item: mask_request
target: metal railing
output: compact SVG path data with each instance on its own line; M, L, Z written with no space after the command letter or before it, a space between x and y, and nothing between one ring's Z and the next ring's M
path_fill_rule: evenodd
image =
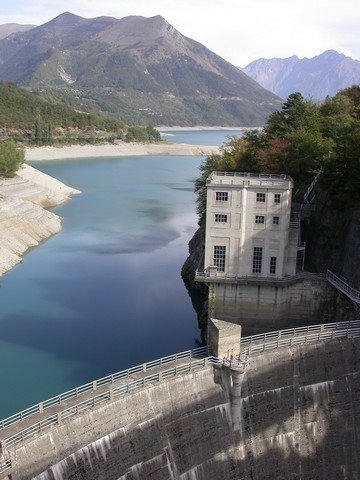
M9 426L30 416L44 412L53 406L58 405L70 399L75 398L84 393L95 391L100 387L106 385L113 384L118 381L131 378L130 376L140 372L144 372L149 369L158 367L187 358L196 358L205 355L207 351L207 347L200 347L198 348L182 352L155 360L115 373L80 386L44 401L19 412L0 421L0 430L1 430Z
M302 272L298 273L298 274L281 277L272 276L260 277L255 275L253 276L243 276L236 274L217 272L212 273L208 268L204 270L196 270L195 275L195 279L197 280L200 278L213 279L214 281L229 280L242 281L246 282L259 284L264 283L277 283L288 284L290 283L308 279L322 279L326 277L322 273Z
M260 173L238 172L229 172L225 171L221 172L219 171L215 171L211 174L217 176L242 177L246 178L267 179L274 179L291 180L291 177L288 176L284 174L270 174Z
M244 373L249 364L249 349L247 348L242 348L242 349L239 355L230 355L227 357L223 358L221 364L233 370L235 370L241 373Z
M299 224L301 223L297 220L293 220L289 222L289 228L294 229L299 229Z
M309 203L308 199L311 193L319 178L321 174L321 169L314 178L304 195L303 199L305 204Z
M100 405L153 384L187 373L202 369L210 365L223 365L228 366L229 359L220 359L213 356L195 359L199 356L206 354L206 347L201 347L195 350L191 350L150 362L134 368L117 373L96 381L103 385L115 383L112 379L128 379L125 383L114 385L108 390L99 394L95 390L94 395L71 406L55 413L4 439L3 444L5 451L30 438L47 430L65 420ZM308 326L272 332L241 338L241 354L238 360L238 366L234 358L231 368L236 367L243 369L248 365L248 356L252 354L305 343L360 335L360 319L348 322L341 322ZM156 372L131 381L125 372L146 372L147 368L162 366L176 359L183 359L190 358L189 362ZM0 463L0 473L10 469L12 465L10 457ZM83 386L54 398L63 399L64 397L69 398L69 392L84 391ZM21 417L21 413L9 418ZM95 385L93 382L86 385Z
M349 321L307 326L271 332L243 338L241 340L241 349L248 349L249 354L291 346L310 342L341 338L360 335L360 320Z
M327 270L326 277L327 280L340 291L350 298L353 302L358 303L360 303L360 291L352 287L343 279L336 275L332 272L329 270Z
M207 185L217 185L215 184L224 185L229 185L233 184L233 180L228 179L231 177L241 179L249 185L255 185L276 186L283 187L285 182L292 184L292 180L289 176L281 174L260 174L245 172L219 172L215 171L210 174L207 180ZM223 182L223 178L225 179Z
M9 469L13 468L12 467L12 459L10 458L7 459L2 461L0 461L0 474L3 473Z
M218 364L220 360L215 357L207 357L197 360L155 373L133 381L122 384L102 393L89 398L52 415L4 439L4 447L8 449L32 437L37 434L42 433L46 430L59 424L65 420L105 403L114 400L123 395L128 394L140 389L167 379L173 378L181 374L189 373L204 368L210 364Z

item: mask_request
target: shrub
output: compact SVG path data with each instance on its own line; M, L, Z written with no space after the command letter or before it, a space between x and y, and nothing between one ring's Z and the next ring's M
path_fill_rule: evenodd
M0 176L6 177L10 177L14 176L17 171L24 161L24 148L20 147L12 140L8 140L0 142Z

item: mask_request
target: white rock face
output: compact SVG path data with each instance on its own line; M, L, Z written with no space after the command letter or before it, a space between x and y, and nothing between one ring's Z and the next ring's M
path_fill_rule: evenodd
M76 80L72 79L71 75L67 73L61 65L59 65L58 70L59 73L62 80L66 82L66 83L71 85L72 84L76 82L74 81Z
M43 207L51 207L65 202L71 194L80 193L80 192L67 186L55 179L40 172L28 165L21 168L16 176L10 179L0 178L0 276L21 261L21 257L29 248L37 245L45 239L61 230L61 218L53 213L48 211Z

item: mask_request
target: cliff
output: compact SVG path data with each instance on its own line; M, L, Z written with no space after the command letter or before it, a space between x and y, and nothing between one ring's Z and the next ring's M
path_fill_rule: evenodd
M311 205L311 214L303 221L303 232L306 243L306 265L310 270L314 270L320 272L324 272L328 269L332 271L337 275L345 277L348 282L355 288L360 288L360 209L355 206L353 208L334 205L327 194L318 187L315 193L315 198Z
M197 314L199 327L201 331L202 342L206 344L206 331L208 316L208 284L195 282L194 278L196 270L203 257L205 246L205 222L202 222L189 243L189 255L184 264L181 271L181 275L192 302L193 307Z
M46 210L45 208L53 207L67 201L70 195L80 192L63 184L59 181L25 164L14 178L0 178L0 276L22 261L21 257L28 249L37 245L42 241L61 230L61 218L53 213Z

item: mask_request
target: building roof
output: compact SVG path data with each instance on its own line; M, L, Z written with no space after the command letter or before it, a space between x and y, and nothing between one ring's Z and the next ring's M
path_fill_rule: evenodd
M283 189L289 189L293 187L293 181L290 176L283 174L267 174L243 172L219 172L213 171L207 180L207 186L225 186L250 187L252 186L257 187L261 186L266 188L273 187Z

